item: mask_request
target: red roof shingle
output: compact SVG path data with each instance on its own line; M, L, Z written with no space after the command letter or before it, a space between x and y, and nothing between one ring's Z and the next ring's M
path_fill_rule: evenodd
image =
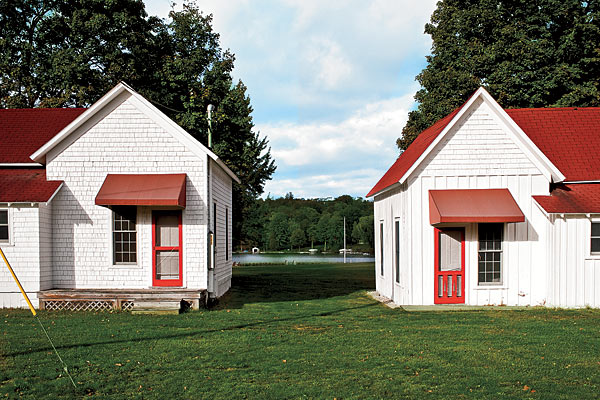
M572 184L560 185L552 191L551 196L532 196L547 213L600 213L600 183L587 183L585 184Z
M32 163L30 156L87 109L80 108L59 108L53 109L36 108L32 109L0 109L0 163Z
M45 169L41 168L24 169L26 168L12 169L6 168L0 170L0 203L17 202L47 202L60 186L63 181L47 181Z
M547 108L525 109L506 109L508 114L519 126L535 144L561 172L565 176L567 181L577 181L600 180L600 108L596 107L588 108Z

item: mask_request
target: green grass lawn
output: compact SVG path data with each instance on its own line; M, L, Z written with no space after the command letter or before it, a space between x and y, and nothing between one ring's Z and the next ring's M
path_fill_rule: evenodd
M373 398L530 398L537 399L566 398L590 399L600 396L600 312L596 310L555 310L545 309L407 313L400 309L391 310L367 297L366 290L374 288L372 264L318 265L244 267L234 268L233 289L214 310L163 316L133 315L126 313L41 313L41 317L79 387L74 391L39 327L28 311L1 310L0 351L0 397L39 399L98 397L117 399L145 399L322 398L326 399Z

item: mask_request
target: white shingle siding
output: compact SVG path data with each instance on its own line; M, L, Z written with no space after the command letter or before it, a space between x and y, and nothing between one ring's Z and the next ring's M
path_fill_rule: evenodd
M213 217L216 218L217 228L215 263L215 282L216 296L218 297L225 293L231 287L232 264L232 179L219 167L211 160L212 186L211 192L213 201L217 206L217 215ZM225 229L226 219L228 222L228 230ZM228 240L226 240L226 232L228 232ZM228 212L228 218L224 215ZM226 243L229 245L225 248ZM228 255L226 258L226 251Z
M38 206L24 205L13 205L9 209L10 240L9 244L1 244L2 249L33 304L38 307L37 293L40 289L40 232L41 232ZM0 299L0 307L27 307L26 303L3 260L0 260L0 291L2 295ZM44 263L48 260L44 259Z
M540 172L498 122L487 104L478 99L471 114L466 114L431 154L428 161L419 172L420 176L450 177L455 176L487 176L510 175L540 175Z
M47 154L47 179L52 180L63 180L65 184L53 201L53 280L55 288L146 288L152 286L151 209L146 207L138 207L138 260L137 265L113 265L111 226L111 210L94 204L95 198L107 174L186 173L186 208L183 212L183 285L187 288L206 289L206 231L204 194L206 185L205 166L206 160L188 149L170 133L137 108L127 96L120 96L77 132L73 134L76 140L67 140Z
M501 304L508 305L541 305L549 302L546 247L549 221L533 200L531 195L549 195L549 182L518 146L503 125L494 116L488 105L479 99L473 107L452 129L403 185L375 197L376 288L379 292L400 304L429 305L434 303L434 230L429 221L429 189L473 189L508 188L526 217L525 222L505 224L503 247L503 284L499 286L478 286L477 266L477 253L478 247L477 224L461 224L465 229L465 303L473 305ZM393 277L395 252L394 219L401 219L401 258L400 284L395 284ZM384 277L380 275L379 236L379 223L384 220Z

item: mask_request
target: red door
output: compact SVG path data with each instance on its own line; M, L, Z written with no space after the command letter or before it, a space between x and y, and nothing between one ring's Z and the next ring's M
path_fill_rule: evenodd
M182 286L182 215L181 211L153 211L152 239L153 245L153 286Z
M435 286L434 304L465 304L464 295L465 245L464 239L465 235L465 228L435 228L435 272L434 277L435 281L434 288Z

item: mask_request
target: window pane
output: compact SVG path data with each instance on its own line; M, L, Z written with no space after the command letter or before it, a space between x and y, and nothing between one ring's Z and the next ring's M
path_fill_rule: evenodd
M8 241L9 237L8 232L8 226L0 226L0 240L4 241Z
M385 274L384 273L384 252L383 235L384 227L382 222L380 225L380 255L381 271L381 275Z
M156 251L156 279L160 280L169 279L179 279L179 253L170 251Z
M501 283L502 239L503 224L482 224L478 225L479 233L479 253L478 257L479 261L478 268L479 273L478 275L479 283Z
M592 223L591 226L591 236L596 237L600 237L600 223ZM0 223L2 223L1 220L0 218Z
M453 230L449 230L445 231L440 231L440 271L456 271L461 270L461 255L462 247L461 240L462 238L461 231Z
M156 246L172 246L174 247L179 246L179 233L178 226L179 220L177 215L161 215L156 217Z
M396 268L395 274L396 272L396 277L395 279L398 284L400 281L399 277L400 273L400 225L399 221L395 221L395 239L396 237L395 246L395 254Z
M0 210L0 225L8 225L8 211L6 210Z
M127 263L136 262L136 240L135 223L137 210L136 207L118 207L113 210L113 240L114 262L117 263Z
M596 253L600 253L600 238L592 238L591 241L591 252Z

